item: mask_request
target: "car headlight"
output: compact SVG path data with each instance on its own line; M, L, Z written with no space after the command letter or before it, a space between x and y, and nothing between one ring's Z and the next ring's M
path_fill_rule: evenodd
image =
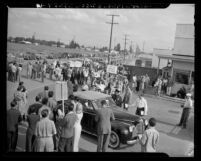
M129 132L132 132L133 131L135 126L133 125L131 126L129 126Z

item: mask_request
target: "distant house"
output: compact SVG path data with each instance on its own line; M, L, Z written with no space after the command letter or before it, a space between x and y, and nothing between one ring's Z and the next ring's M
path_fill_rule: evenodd
M60 45L60 47L65 48L65 45Z
M57 47L57 44L53 44L50 46L54 47Z
M31 42L27 41L22 41L19 43L26 44L33 44Z

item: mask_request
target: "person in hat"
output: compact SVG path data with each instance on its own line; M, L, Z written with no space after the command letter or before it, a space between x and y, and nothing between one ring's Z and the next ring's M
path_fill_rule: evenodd
M120 95L120 91L117 89L116 88L115 94L112 95L112 97L117 106L122 107L122 105L123 101L121 96Z
M193 108L193 102L191 98L192 94L191 96L191 93L187 93L186 95L186 99L184 105L182 105L180 106L184 108L183 109L182 115L180 121L180 123L176 125L179 126L183 126L181 127L185 129L186 127L187 122L192 108Z
M83 108L81 103L78 103L76 107L76 112L75 110L76 116L76 121L74 125L74 133L73 152L78 152L79 150L79 142L81 134L82 129L81 122L83 115Z

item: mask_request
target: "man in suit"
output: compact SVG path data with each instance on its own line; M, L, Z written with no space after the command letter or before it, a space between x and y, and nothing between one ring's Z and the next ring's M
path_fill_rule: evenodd
M121 96L120 95L120 91L117 89L116 88L115 94L112 95L112 97L117 106L122 107L122 105L123 101Z
M27 112L28 115L30 115L32 111L36 112L37 115L39 110L42 106L41 99L39 96L36 96L35 99L35 103L31 104L28 109Z
M113 112L111 109L107 108L107 104L106 100L102 100L101 102L102 108L97 110L96 116L95 119L97 121L98 125L97 133L98 135L98 141L97 152L106 152L109 144L111 129L111 121L114 120L115 120Z
M74 107L75 106L71 103L68 108L69 113L63 118L59 124L60 124L62 128L61 135L59 140L58 151L61 152L72 152L73 150L73 144L74 130L74 126L76 119L76 115L73 111Z
M7 112L7 151L10 152L14 152L16 149L18 137L18 125L22 120L21 114L20 111L19 111L17 106L18 106L17 102L14 100L13 100L10 105L11 105L11 110L10 108Z

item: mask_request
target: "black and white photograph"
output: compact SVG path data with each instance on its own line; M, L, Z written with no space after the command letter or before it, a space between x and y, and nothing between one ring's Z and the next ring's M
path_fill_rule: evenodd
M187 4L171 4L164 8L45 8L40 4L36 4L35 8L24 8L7 6L8 16L7 20L6 91L7 125L6 152L50 152L54 153L63 152L69 153L80 152L112 153L127 152L132 154L139 153L165 154L169 157L194 157L194 82L195 24L195 3Z

